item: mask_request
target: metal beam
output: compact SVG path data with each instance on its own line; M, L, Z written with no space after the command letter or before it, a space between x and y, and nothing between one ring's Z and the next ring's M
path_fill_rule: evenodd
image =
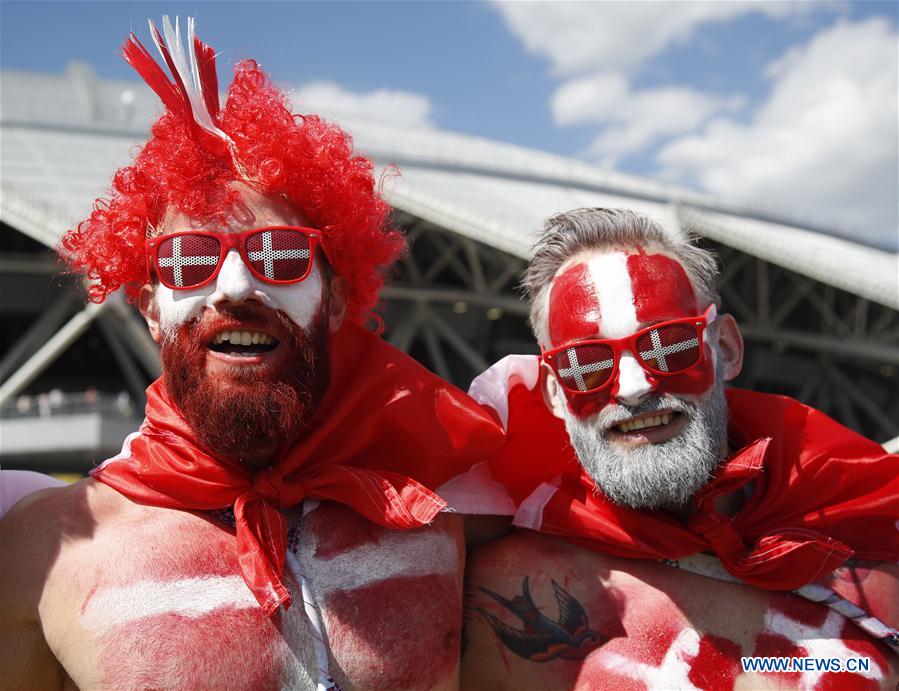
M429 323L422 323L422 330L426 346L431 359L431 363L438 375L447 381L451 381L451 375L447 361L441 347L435 331Z
M62 269L59 263L42 254L28 253L5 253L0 264L0 274L22 274L53 275L61 273Z
M64 291L12 346L7 352L0 363L0 380L4 380L27 358L28 354L37 351L53 334L73 311L77 300L75 294L69 291Z
M127 348L127 336L124 338L117 316L108 311L98 318L98 324L124 376L131 393L138 405L138 410L142 409L145 402L145 393L148 383L140 372Z
M100 304L90 303L82 310L74 316L35 353L0 387L0 402L5 401L19 393L48 367L63 352L87 330L95 318L110 305L108 300Z
M462 289L446 289L391 285L384 288L382 292L383 297L390 300L408 300L426 303L431 302L452 304L460 301L475 305L486 307L499 307L506 313L524 317L528 315L529 309L527 303L509 295L494 295Z
M112 306L120 320L118 325L126 336L125 340L136 357L150 377L154 379L161 375L161 365L158 346L150 335L146 325L135 309L131 307L117 293L108 297L107 301L112 301Z
M815 352L841 355L872 360L880 363L899 364L899 350L895 346L863 340L845 339L819 334L783 329L776 329L748 325L740 327L741 332L747 340L770 342L780 341L798 348Z
M490 363L476 350L463 339L459 335L442 317L432 310L428 310L427 314L428 322L439 334L442 338L446 341L479 373L487 369Z

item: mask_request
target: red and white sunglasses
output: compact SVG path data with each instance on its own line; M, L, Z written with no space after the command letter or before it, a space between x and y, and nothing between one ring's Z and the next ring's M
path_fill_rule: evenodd
M654 375L666 376L682 374L698 366L703 360L703 337L705 329L716 319L716 308L712 303L702 316L676 319L655 324L621 339L599 339L582 341L543 352L541 357L551 368L560 383L566 390L576 394L592 393L605 389L616 379L622 352L629 351L646 371Z
M147 241L147 258L150 271L155 274L163 285L176 290L195 289L205 286L216 278L229 251L237 247L244 262L254 276L264 282L277 285L300 282L308 277L314 264L315 251L322 237L321 231L309 228L289 226L271 226L234 233L219 233L207 231L185 231L153 237Z

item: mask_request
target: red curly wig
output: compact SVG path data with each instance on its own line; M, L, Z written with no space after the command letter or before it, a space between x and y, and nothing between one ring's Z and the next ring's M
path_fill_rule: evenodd
M150 139L136 155L132 164L115 172L109 199L98 199L90 216L62 237L59 251L74 272L84 273L92 282L89 292L91 301L99 302L123 285L129 299L135 300L142 285L149 281L145 257L145 241L171 205L196 219L222 218L237 194L227 188L230 181L245 180L265 193L282 195L318 228L325 231L324 248L334 273L348 280L347 318L358 323L372 315L386 268L406 250L403 235L389 225L389 206L381 199L374 180L372 163L366 158L353 155L351 138L346 132L314 115L293 115L287 96L278 90L254 60L239 62L217 125L233 140L231 152L203 145L191 120L169 108L152 126Z

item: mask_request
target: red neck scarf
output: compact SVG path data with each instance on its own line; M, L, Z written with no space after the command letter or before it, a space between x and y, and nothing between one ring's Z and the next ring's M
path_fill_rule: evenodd
M607 554L630 558L673 559L705 551L713 552L729 572L750 585L771 590L795 589L840 566L848 557L893 562L899 558L899 535L895 529L899 499L899 458L816 410L787 397L728 389L731 441L738 450L727 459L712 480L695 495L697 511L685 524L662 511L635 510L619 506L606 499L580 467L562 423L547 410L539 390L514 379L507 389L508 420L506 445L490 465L495 477L505 485L519 508L516 525L563 536ZM749 488L749 496L734 516L728 516L713 509L716 498Z
M277 464L257 472L219 461L199 448L189 427L177 411L160 379L147 389L146 418L138 432L128 438L121 454L95 469L91 475L135 501L156 506L188 510L209 510L234 506L239 560L243 578L268 615L281 604L288 608L292 599L283 582L287 524L280 510L312 497L343 503L377 524L398 529L414 528L430 522L447 504L432 490L498 451L502 433L498 424L463 393L432 374L409 357L359 326L347 325L332 335L330 388L314 418L309 436L290 449Z

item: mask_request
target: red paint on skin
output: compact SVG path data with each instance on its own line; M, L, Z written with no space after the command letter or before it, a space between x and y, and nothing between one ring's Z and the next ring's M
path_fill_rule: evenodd
M806 626L818 628L822 626L827 618L830 610L823 606L785 594L772 596L773 608ZM870 657L873 671L875 664L882 670L887 670L889 666L883 645L874 641L846 619L839 634L839 640L849 649L861 657ZM774 632L763 632L756 637L753 655L760 656L793 657L809 657L809 651L785 637ZM877 680L868 679L860 675L848 673L825 673L816 686L816 690L833 689L878 689L880 685ZM794 673L777 673L779 677L788 680L794 685L799 682L800 672Z
M240 573L237 557L236 538L233 530L213 520L205 520L186 512L160 513L154 522L136 523L116 527L116 544L129 546L127 559L112 559L100 570L86 570L76 575L79 590L85 593L79 612L84 613L95 595L106 589L129 586L144 581L171 581L201 577L231 576Z
M332 653L339 668L361 689L430 688L453 673L457 666L460 652L461 618L458 613L461 594L457 576L429 576L413 578L402 577L381 581L349 591L337 591L328 596L326 604L327 630ZM393 613L392 624L385 622L384 612Z
M697 304L695 295L686 272L678 261L663 254L647 254L641 250L639 254L630 254L627 258L627 269L631 280L636 314L638 322L643 325L697 314Z
M742 650L740 645L726 638L706 633L700 640L698 654L691 662L688 677L689 681L696 687L700 689L730 690L734 688L736 678L741 671L739 660Z
M118 689L155 688L184 688L275 689L283 685L284 655L289 652L282 642L276 624L267 618L260 609L248 610L220 610L198 618L169 614L150 617L119 626L101 638L104 651L101 660L104 687Z
M316 539L315 558L323 560L330 560L346 552L362 546L377 544L380 538L391 531L366 520L357 514L333 503L323 503L308 518Z
M700 315L696 296L683 266L676 260L663 254L646 254L641 249L640 253L629 255L627 259L628 272L631 278L637 319L642 328L662 321ZM703 361L696 367L682 374L655 377L657 383L656 390L660 393L702 395L714 384L714 366L710 349L703 345Z
M696 296L685 270L678 261L663 254L647 254L639 247L639 252L626 256L627 271L630 277L637 320L641 328L663 321L699 315ZM586 264L577 264L554 280L549 302L549 326L552 345L558 347L575 341L603 337L601 319L602 310ZM655 376L648 372L644 372L654 392L675 394L700 395L708 391L714 381L714 365L709 348L704 346L703 360L698 366L682 374L667 376ZM590 395L574 394L564 391L570 410L581 419L592 416L614 401L619 391L618 379L602 391Z
M808 651L804 648L796 645L784 636L768 633L761 633L756 637L754 649L752 655L760 657L795 657L799 658L808 656ZM789 688L797 688L801 672L766 672L765 677L775 677L789 684Z
M830 610L828 608L791 594L775 593L771 595L770 608L780 612L787 617L807 626L818 628L823 626Z
M548 328L551 347L559 347L573 342L597 338L600 332L601 310L599 301L587 263L579 263L572 266L554 278L548 301ZM588 417L602 409L610 400L610 388L592 395L574 395L562 389L570 410L580 418Z
M889 670L889 652L885 644L875 641L847 619L841 632L841 639L846 646L860 657L870 657L873 670L875 664L883 671Z
M554 278L550 292L548 303L548 327L550 342L554 348L576 341L594 338L599 331L601 315L600 306L587 264L579 262Z

